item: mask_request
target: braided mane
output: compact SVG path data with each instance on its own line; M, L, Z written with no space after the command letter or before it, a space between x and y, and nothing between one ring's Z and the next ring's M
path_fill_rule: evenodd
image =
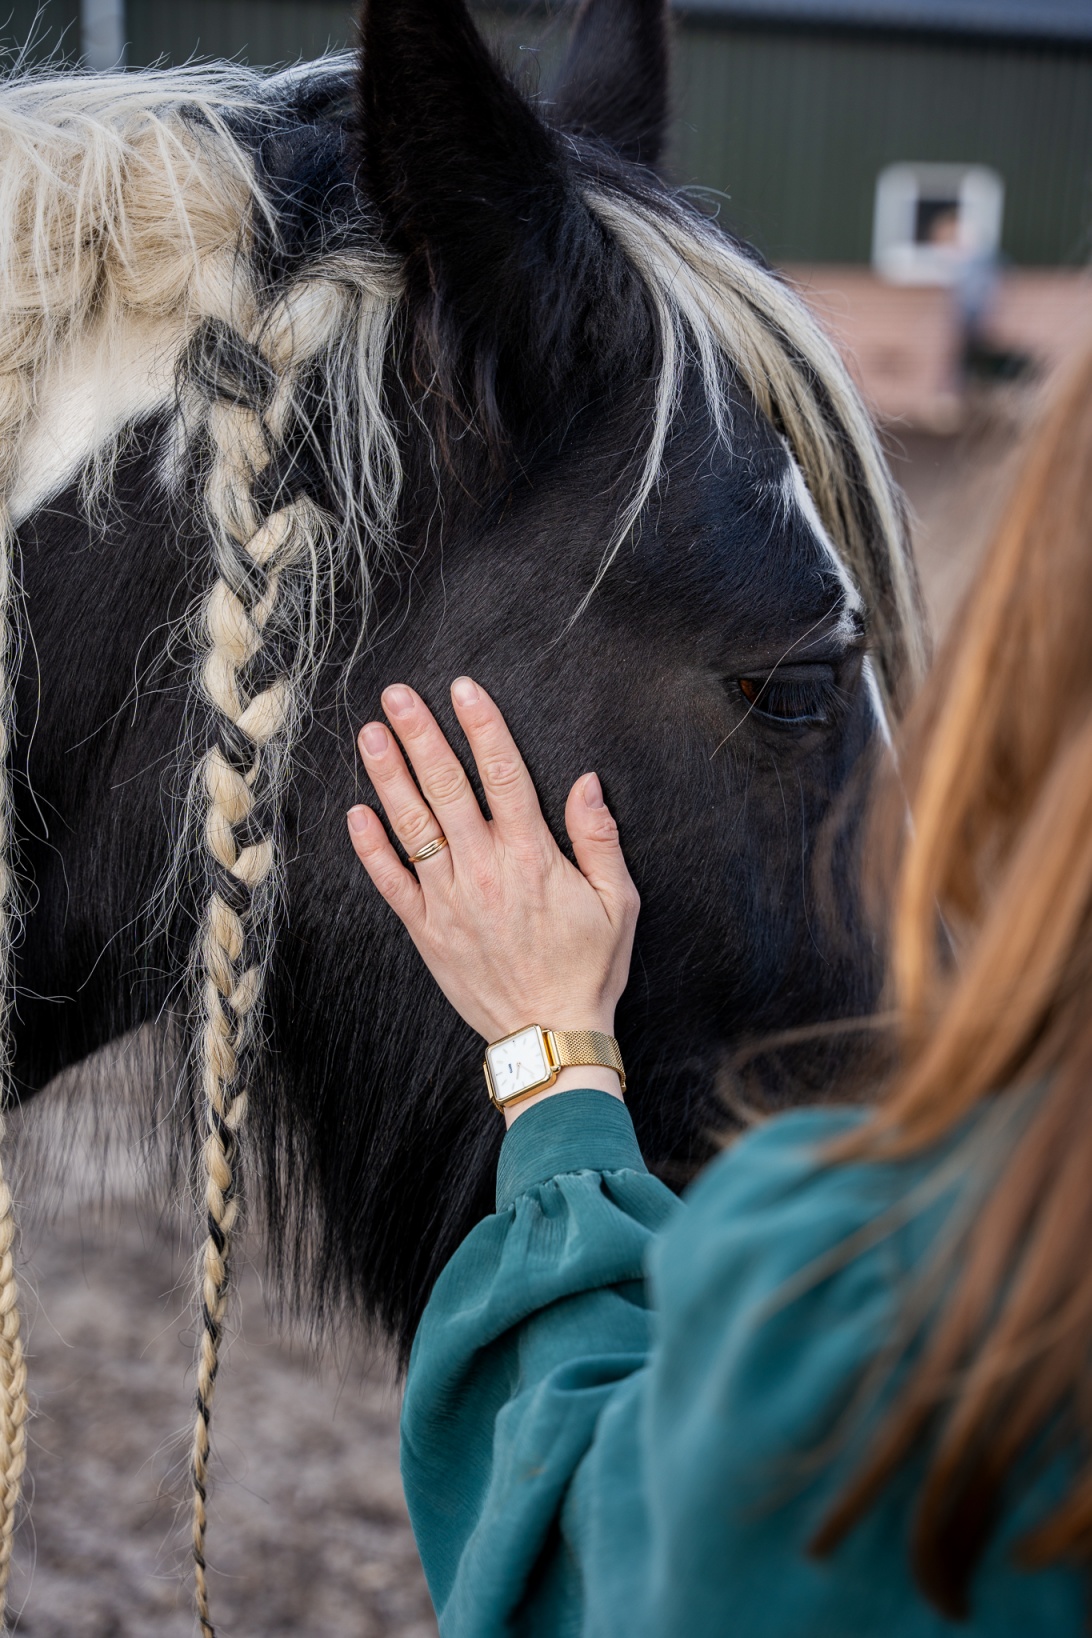
M173 350L179 455L201 466L213 583L190 621L196 657L194 692L212 712L208 745L195 747L187 824L176 842L178 866L192 865L194 837L203 838L204 914L191 951L192 1058L204 1108L205 1241L200 1254L200 1325L192 1461L197 1608L203 1631L211 1634L204 1556L209 1419L228 1296L231 1237L239 1216L238 1143L246 1106L247 1060L256 1051L280 880L279 819L284 779L331 611L325 604L339 553L356 551L365 601L372 568L391 541L400 474L397 445L380 403L380 384L398 286L394 268L376 249L322 258L272 291L263 281L256 241L261 231L276 240L276 213L241 131L261 130L284 98L284 87L229 68L165 74L15 81L0 93L0 615L8 648L16 629L11 597L11 494L17 492L35 410L48 401L50 377L83 348L124 349L124 335L141 321L159 333L143 364L146 375L162 368L161 348ZM19 1482L25 1463L25 1385L14 1283L11 1196L0 1180L0 1594L6 1584ZM298 488L290 459L270 478L289 438L298 450L311 432L309 385L319 372L338 414L327 417L326 507ZM0 948L3 1006L10 1009L13 908L9 867L0 879ZM106 488L124 422L93 453L84 488ZM0 785L0 856L10 860L10 789ZM3 735L10 738L10 663L0 666ZM6 1069L9 1035L6 1010L0 1018Z
M205 1561L209 1417L228 1302L231 1241L240 1215L240 1144L252 1067L261 1048L264 998L283 879L283 795L343 586L355 588L349 617L363 641L375 574L397 563L402 457L384 386L402 295L401 267L347 208L300 232L260 157L263 137L335 103L350 63L334 57L305 71L267 79L227 66L110 76L19 77L0 85L0 1077L9 1080L12 944L18 922L7 753L11 738L11 682L19 619L12 588L13 528L45 496L35 491L35 440L73 360L90 351L129 358L135 389L89 447L73 449L88 506L109 489L115 457L133 420L159 406L172 424L161 477L196 476L209 553L206 591L184 627L194 658L187 804L175 843L175 873L199 871L203 911L189 956L191 1073L201 1106L203 1231L199 1276L201 1314L192 1459L198 1616L211 1636ZM653 417L635 485L603 562L601 575L656 487L687 368L698 367L715 429L730 444L729 384L740 378L792 447L823 520L872 611L883 692L896 709L922 667L920 624L901 510L869 422L833 347L788 288L704 219L646 182L615 190L599 176L584 196L643 282L656 327L660 361ZM0 1607L25 1456L26 1398L13 1265L11 1196L0 1177Z

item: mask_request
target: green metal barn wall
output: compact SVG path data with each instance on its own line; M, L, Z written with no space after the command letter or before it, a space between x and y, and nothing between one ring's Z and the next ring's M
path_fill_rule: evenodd
M777 260L868 261L874 188L879 169L895 160L973 162L993 166L1006 181L1004 251L1023 265L1081 263L1092 253L1092 50L1001 42L807 32L728 26L714 18L691 16L678 20L672 171L677 181L714 190L723 217ZM128 0L129 63L181 62L194 54L237 56L258 65L293 61L351 41L351 7L326 0ZM548 86L565 42L562 16L484 9L478 16L531 83ZM66 44L76 47L75 0L48 0L42 11L51 44L67 24ZM7 0L11 19L0 31L8 41L27 37L36 0Z
M727 218L776 259L865 262L870 256L874 186L878 171L893 161L976 162L994 167L1005 180L1004 251L1017 263L1064 263L1086 259L1092 242L1092 55L991 44L745 32L694 24L683 31L678 56L677 96L680 116L674 157L679 181L696 181L728 192Z
M0 51L6 54L23 50L30 42L32 55L41 55L43 51L63 50L72 55L79 49L79 0L11 0L0 0Z
M275 64L315 57L332 48L344 47L352 37L351 7L324 0L188 0L127 0L131 64L147 64L163 53L171 62L182 62L191 54L240 57L254 64Z

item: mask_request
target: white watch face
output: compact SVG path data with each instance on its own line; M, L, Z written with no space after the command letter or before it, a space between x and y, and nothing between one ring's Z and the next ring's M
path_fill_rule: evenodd
M494 1093L499 1102L510 1099L546 1080L551 1072L546 1060L541 1033L535 1026L531 1026L487 1048L487 1056Z

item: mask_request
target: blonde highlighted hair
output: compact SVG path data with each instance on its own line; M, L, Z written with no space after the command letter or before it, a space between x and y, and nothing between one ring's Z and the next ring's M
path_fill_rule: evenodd
M932 1444L914 1515L910 1552L918 1582L937 1608L956 1620L969 1613L972 1576L993 1534L1007 1481L1050 1434L1063 1436L1073 1454L1073 1474L1059 1504L1018 1547L1024 1564L1092 1563L1092 1413L1087 1386L1092 1339L1092 1027L1092 378L1090 351L1054 396L971 594L904 733L899 775L880 796L877 823L881 857L896 856L890 942L899 1067L870 1121L833 1158L921 1154L1001 1096L1026 1098L1005 1158L976 1211L908 1381L871 1443L871 1454L821 1528L815 1546L829 1552L864 1514L897 1469L928 1439Z

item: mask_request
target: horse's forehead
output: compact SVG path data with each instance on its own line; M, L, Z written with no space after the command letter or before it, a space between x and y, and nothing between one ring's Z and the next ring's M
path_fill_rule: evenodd
M820 514L799 466L791 454L787 454L787 466L781 482L781 498L786 518L798 527L802 526L816 546L819 563L822 569L838 586L847 617L863 611L863 600Z
M637 542L637 554L647 582L656 586L659 599L676 602L690 616L703 599L713 615L730 607L734 615L744 608L759 626L765 619L841 615L849 627L862 609L862 598L810 493L802 471L787 444L758 413L745 408L735 417L729 441L717 442L695 416L674 444L664 484Z

